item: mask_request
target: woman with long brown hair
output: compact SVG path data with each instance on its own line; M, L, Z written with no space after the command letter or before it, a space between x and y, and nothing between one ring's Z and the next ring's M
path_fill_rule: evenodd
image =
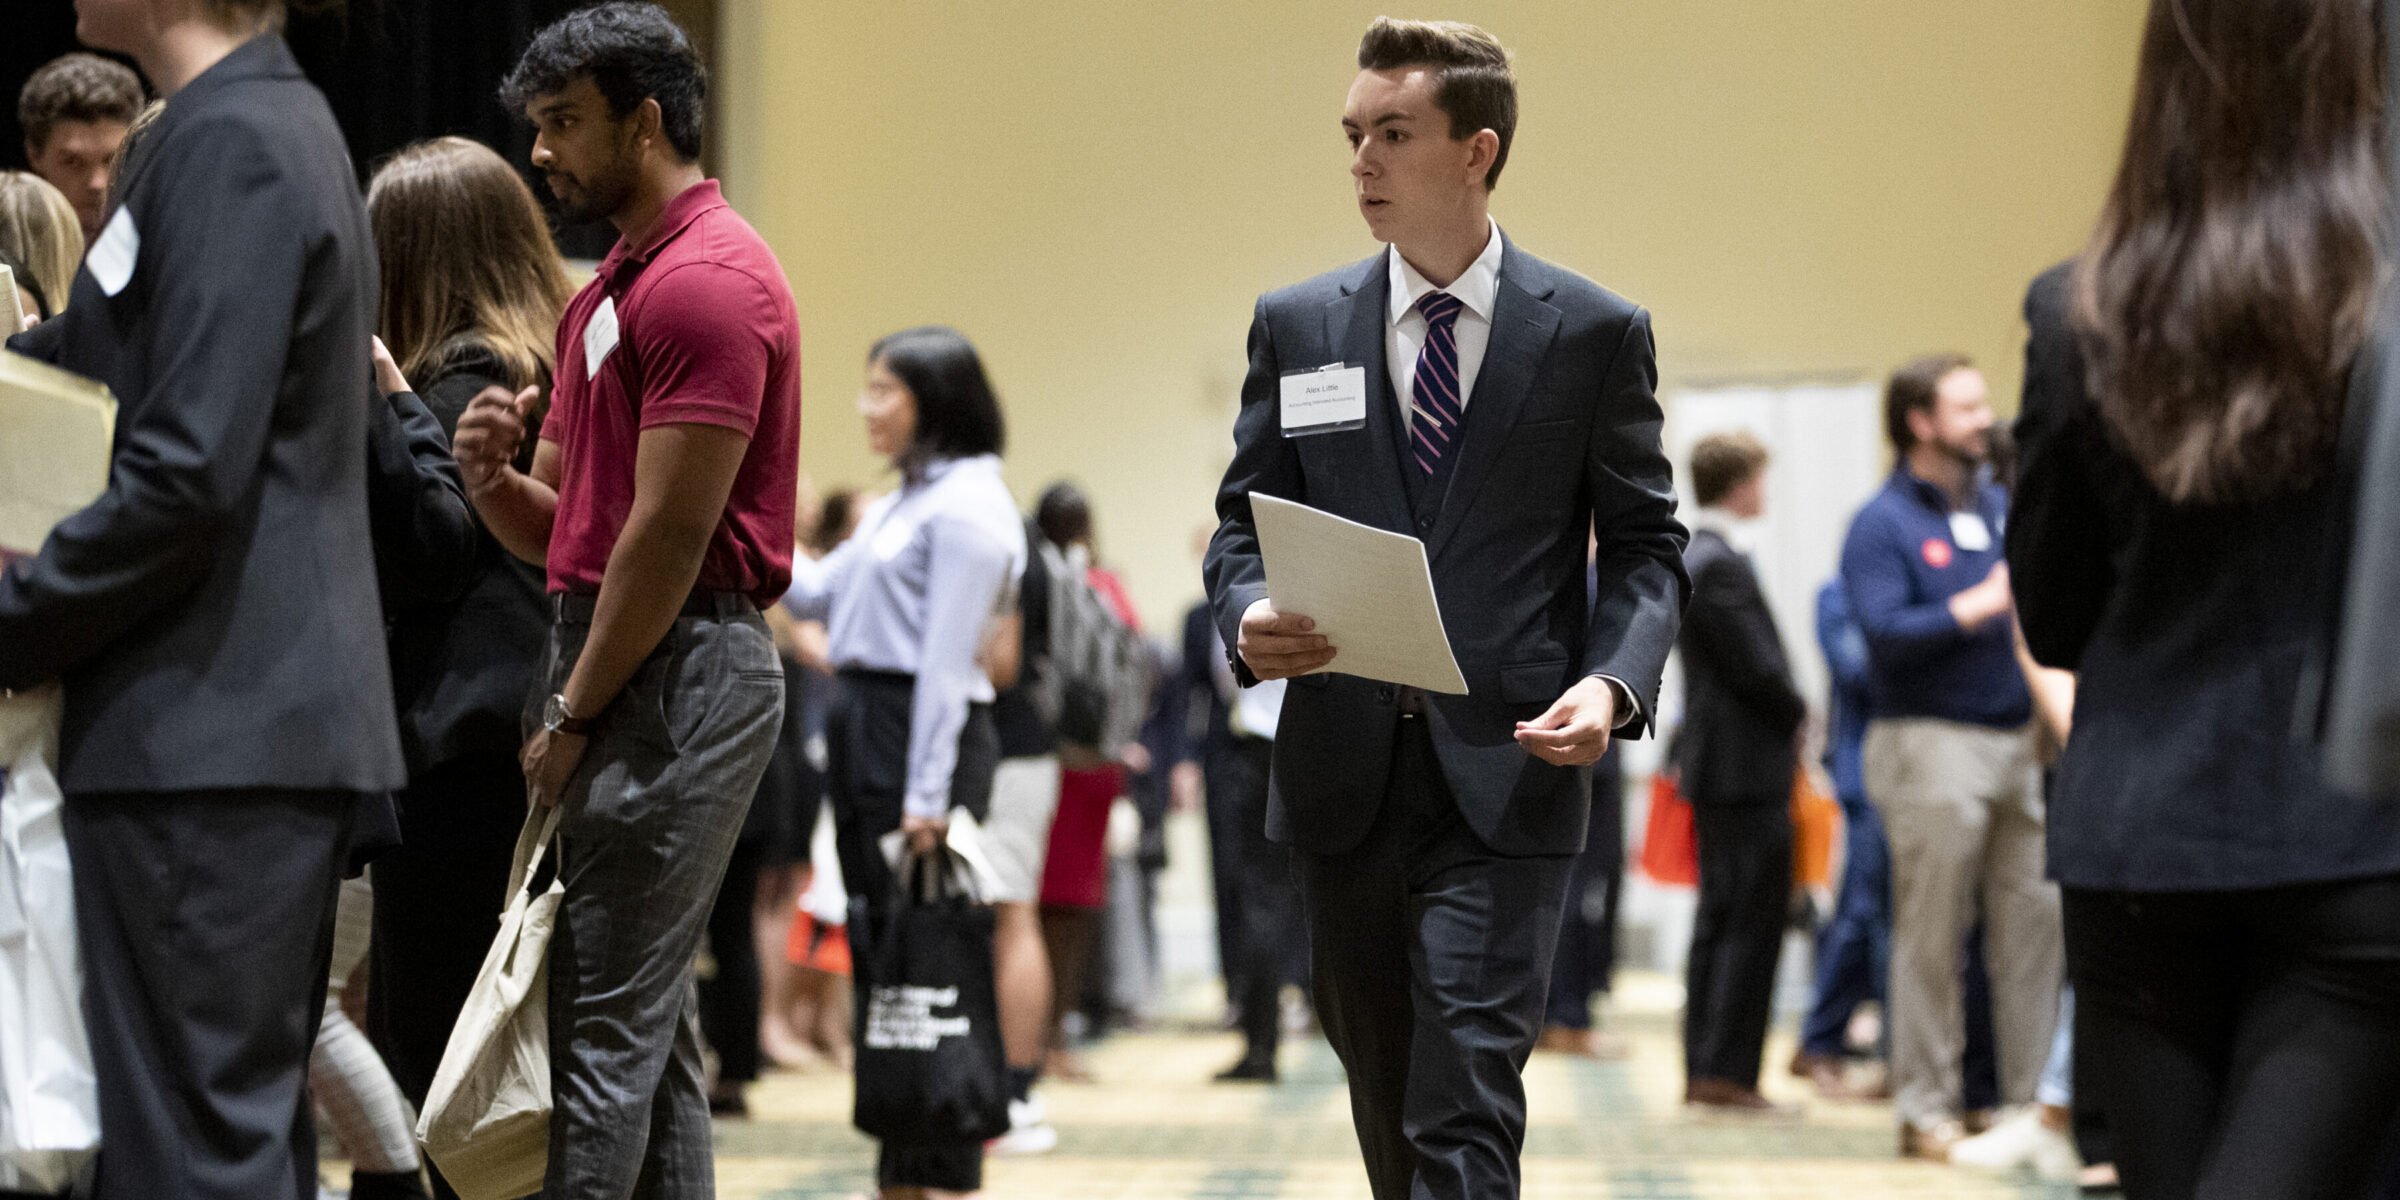
M2084 255L2032 285L2018 489L2007 542L2024 633L2037 660L2082 676L2049 816L2050 871L2062 886L2083 1089L2110 1119L2126 1192L2135 1198L2362 1196L2400 1103L2400 808L2335 792L2293 730L2303 664L2315 635L2342 498L2333 467L2347 389L2388 265L2381 38L2373 0L2154 0L2144 36L2132 118L2118 175Z
M489 942L494 901L504 890L524 812L519 719L548 627L542 570L505 553L487 533L478 533L478 578L461 601L397 607L389 614L392 669L409 783L397 798L403 847L376 862L369 1032L411 1103L421 1104ZM571 290L544 217L527 186L496 152L466 138L446 137L407 147L382 164L370 183L367 206L381 271L380 337L448 436L470 400L487 386L546 387L552 374L556 325ZM453 1195L436 1175L437 1195Z

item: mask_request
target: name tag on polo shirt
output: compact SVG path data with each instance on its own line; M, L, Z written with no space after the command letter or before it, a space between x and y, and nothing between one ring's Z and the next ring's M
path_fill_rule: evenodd
M128 207L120 206L86 256L85 264L107 297L114 297L128 285L135 269L140 239Z
M1280 422L1282 435L1289 438L1363 428L1366 423L1366 369L1337 362L1312 370L1285 372L1280 379Z
M605 296L588 320L582 337L587 379L596 376L599 366L618 345L620 338L620 331L613 297Z
M1989 551L1993 544L1992 533L1986 521L1978 513L1964 512L1953 512L1949 517L1952 539L1959 549L1972 553L1979 553Z

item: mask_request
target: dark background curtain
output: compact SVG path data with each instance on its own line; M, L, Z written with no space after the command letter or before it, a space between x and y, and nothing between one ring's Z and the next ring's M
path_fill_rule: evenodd
M518 114L502 110L495 89L538 28L590 0L353 0L341 11L312 16L294 15L285 33L303 69L326 96L345 135L362 184L382 157L416 140L443 135L467 136L491 146L524 173L547 208L552 200L528 164L533 132ZM35 68L77 48L72 0L0 0L0 95L6 98L0 118L0 167L24 167L23 133L16 121L16 93ZM562 250L571 257L599 258L615 240L615 230L603 226L558 228ZM714 3L688 2L667 4L707 58L711 47Z

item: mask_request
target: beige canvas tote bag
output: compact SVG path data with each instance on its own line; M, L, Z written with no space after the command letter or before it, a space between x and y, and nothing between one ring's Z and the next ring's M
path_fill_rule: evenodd
M527 895L526 887L551 845L560 816L557 807L535 807L519 836L501 926L450 1037L415 1133L442 1174L464 1200L510 1200L541 1190L546 1168L552 1102L546 995L547 949L565 887L555 878L541 894Z

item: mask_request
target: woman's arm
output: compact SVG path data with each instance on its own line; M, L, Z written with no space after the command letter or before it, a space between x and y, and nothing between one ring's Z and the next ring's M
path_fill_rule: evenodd
M959 737L967 716L970 692L982 681L976 659L984 626L1009 579L1013 557L1006 546L971 522L938 513L926 522L930 559L924 634L913 696L905 816L938 821L949 813Z
M2067 268L2061 266L2034 282L2024 308L2030 328L2022 407L2016 427L2020 466L2005 540L2022 632L2033 660L2045 666L2074 671L2114 588L2109 543L2110 517L2086 470L2092 453L2099 449L2098 413L2083 392L2082 364L2066 314Z
M437 422L415 394L402 388L373 399L369 431L368 510L379 580L387 605L444 603L462 596L481 574L478 531L447 442Z
M854 569L862 538L855 535L818 560L795 554L792 566L792 580L780 603L785 613L796 621L823 623L829 621L832 601L846 588L848 577Z

